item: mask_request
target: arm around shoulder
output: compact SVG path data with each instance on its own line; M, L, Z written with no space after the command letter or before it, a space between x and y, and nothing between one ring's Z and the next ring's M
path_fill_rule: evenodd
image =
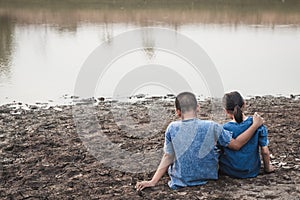
M249 141L255 132L263 123L263 118L261 118L256 112L253 117L253 122L251 126L245 131L236 138L231 140L228 146L230 149L238 151L242 147Z

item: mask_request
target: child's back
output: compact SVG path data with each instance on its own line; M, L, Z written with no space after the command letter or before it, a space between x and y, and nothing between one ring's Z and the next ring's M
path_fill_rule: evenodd
M265 126L261 126L252 137L240 150L236 151L230 149L226 147L223 150L220 157L220 172L233 177L240 178L245 178L256 177L259 173L261 162L259 152L259 146L260 146L266 172L271 172L274 170L270 163L270 157L269 150L267 146L269 142L267 136L268 132ZM233 133L232 137L235 138L237 137L251 126L253 122L253 118L245 116L243 112L245 108L245 102L241 95L237 92L232 92L224 95L223 100L223 104L225 109L228 116L232 121L225 124L224 129L232 132Z
M205 184L210 179L218 179L218 153L215 147L216 142L223 146L227 146L231 140L231 133L222 131L223 127L216 123L210 121L200 120L195 118L191 119L173 122L169 125L165 134L165 153L175 155L175 159L174 162L168 170L171 180L168 185L173 189L180 187L199 185Z
M225 147L220 157L220 171L230 176L238 178L245 178L256 177L259 173L260 168L261 166L261 162L259 152L259 146L263 147L268 145L268 141L267 136L268 132L265 126L261 126L252 137L239 151L235 151ZM235 138L250 127L252 124L252 117L249 117L240 123L234 122L229 122L224 125L224 129L233 132L233 138Z

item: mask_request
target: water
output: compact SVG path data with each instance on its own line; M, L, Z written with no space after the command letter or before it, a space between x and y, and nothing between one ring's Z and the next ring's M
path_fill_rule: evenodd
M179 1L175 4L132 0L125 4L118 1L114 3L92 3L83 5L74 0L78 4L70 5L58 2L51 4L29 3L25 5L16 0L9 3L0 0L0 104L18 101L29 103L54 101L60 103L64 101L64 96L72 96L77 77L84 62L93 50L105 41L113 41L116 35L141 27L160 27L175 30L193 40L203 48L214 63L223 83L224 91L239 90L244 96L253 95L279 95L300 94L300 86L299 77L300 71L300 22L299 3L292 1L283 3L279 1L250 1L227 3L230 1L207 3L200 1L200 3ZM201 77L197 76L189 69L190 65L174 55L162 51L146 48L141 51L136 51L121 57L113 63L97 83L103 86L95 91L95 96L111 96L115 87L126 74L138 67L153 64L167 66L181 74L190 84L193 92L203 96L209 96L210 92ZM144 93L151 95L160 95L174 92L174 88L169 88L157 83L138 85L132 89L133 94ZM150 32L143 36L148 46L156 43Z

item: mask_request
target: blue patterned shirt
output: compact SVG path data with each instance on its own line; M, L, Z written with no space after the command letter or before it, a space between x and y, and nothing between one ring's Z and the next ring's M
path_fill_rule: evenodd
M212 121L200 120L195 118L187 120L177 121L170 123L166 131L165 135L164 152L167 154L174 155L174 162L168 167L168 172L171 179L168 184L173 189L177 189L181 187L200 185L205 184L210 179L218 179L218 153L216 147L217 142L223 146L227 146L232 138L232 133L224 130L222 126Z

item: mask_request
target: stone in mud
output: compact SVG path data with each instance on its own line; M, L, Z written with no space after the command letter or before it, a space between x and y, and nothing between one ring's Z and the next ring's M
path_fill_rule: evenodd
M105 98L104 97L100 97L99 99L98 97L98 100L103 102L104 100L105 102Z

